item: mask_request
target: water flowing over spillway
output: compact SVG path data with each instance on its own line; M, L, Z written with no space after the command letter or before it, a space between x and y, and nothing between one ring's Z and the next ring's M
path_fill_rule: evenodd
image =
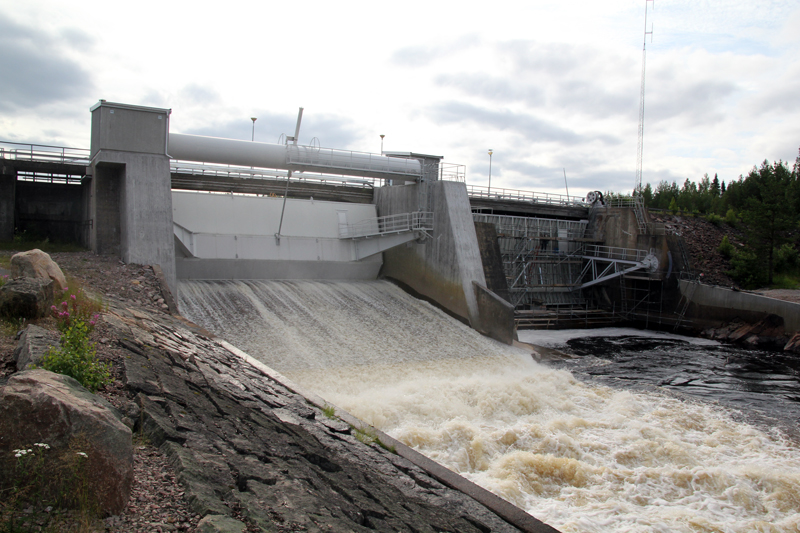
M740 422L721 406L676 398L665 394L622 390L580 381L567 372L536 363L527 352L489 340L426 303L418 301L388 282L340 282L282 281L196 282L180 283L180 308L184 315L335 404L520 507L564 532L771 531L800 532L800 448L777 432L768 432Z

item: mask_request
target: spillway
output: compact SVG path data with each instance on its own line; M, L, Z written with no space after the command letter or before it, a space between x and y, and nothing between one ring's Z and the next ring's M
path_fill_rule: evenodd
M520 507L564 532L736 531L800 531L800 448L776 432L770 433L738 421L732 413L719 406L676 398L665 394L627 391L579 381L568 372L536 363L528 353L490 340L426 303L415 299L388 282L241 281L233 282L184 282L180 284L180 307L184 315L335 404Z

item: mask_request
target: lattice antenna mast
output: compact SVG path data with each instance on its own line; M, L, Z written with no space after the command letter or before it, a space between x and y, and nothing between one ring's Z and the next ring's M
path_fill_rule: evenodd
M654 0L645 0L645 15L642 62L639 115L638 134L637 159L635 186L633 192L634 196L642 194L642 175L643 153L644 120L645 98L645 82L646 60L646 39L649 34L652 40L652 22L651 25L651 30L647 32L647 19L648 3L652 1L654 10Z

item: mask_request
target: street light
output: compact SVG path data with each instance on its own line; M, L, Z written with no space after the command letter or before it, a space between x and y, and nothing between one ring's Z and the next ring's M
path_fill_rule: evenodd
M488 154L490 158L489 175L489 181L488 192L490 195L491 189L491 174L492 158L493 150L489 148L488 153Z
M385 135L384 134L380 134L381 142L381 154L383 154L383 144Z
M251 117L252 123L252 132L251 141L254 141L254 133L255 123L257 119L257 117Z

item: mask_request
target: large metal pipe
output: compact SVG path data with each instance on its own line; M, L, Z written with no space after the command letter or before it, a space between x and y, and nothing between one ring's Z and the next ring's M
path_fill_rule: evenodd
M373 154L298 145L279 145L229 139L169 133L169 154L173 159L240 166L315 172L394 179L415 179L421 175L421 163L416 159L406 159Z

